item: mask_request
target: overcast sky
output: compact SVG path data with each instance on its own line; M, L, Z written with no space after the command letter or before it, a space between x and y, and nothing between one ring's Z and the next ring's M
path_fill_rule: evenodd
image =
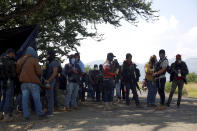
M159 10L159 20L154 22L147 23L146 21L141 20L136 27L128 23L123 21L121 27L115 28L112 26L107 24L97 25L98 32L104 34L104 41L98 42L90 38L85 40L81 41L81 45L78 49L81 55L81 60L85 63L91 62L97 60L105 60L107 52L113 52L117 57L118 61L122 62L125 58L126 53L131 53L133 56L133 61L140 63L144 63L148 61L150 56L154 54L158 55L158 51L161 49L165 49L168 58L174 58L177 53L180 53L184 59L197 57L197 0L153 0L153 8Z

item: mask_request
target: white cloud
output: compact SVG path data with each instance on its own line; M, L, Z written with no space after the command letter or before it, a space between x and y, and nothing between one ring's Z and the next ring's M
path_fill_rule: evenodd
M107 52L113 52L117 57L119 61L123 61L125 58L125 54L129 52L133 55L133 59L135 62L142 63L148 61L150 56L154 54L158 55L158 52L161 48L166 50L168 58L172 58L178 53L182 54L188 57L192 56L193 57L197 57L197 53L194 51L197 47L194 43L197 43L197 26L191 29L185 33L180 31L181 27L179 25L180 21L176 19L176 17L172 15L168 18L161 16L159 20L152 23L148 23L144 21L140 21L137 27L133 26L126 22L122 22L122 27L116 28L110 25L106 24L98 25L98 32L105 34L104 36L104 40L100 42L97 42L91 39L87 39L82 41L81 47L78 48L81 53L81 58L85 63L96 60L105 60ZM188 43L192 44L192 49L185 44ZM191 53L186 53L189 51Z

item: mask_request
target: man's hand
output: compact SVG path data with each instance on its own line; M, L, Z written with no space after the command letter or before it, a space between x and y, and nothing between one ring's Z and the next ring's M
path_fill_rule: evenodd
M45 84L46 82L47 84L51 82L49 80L45 80Z
M115 73L117 76L119 72L118 68L115 72Z
M154 77L159 74L157 73L159 72L154 72L156 73L153 73L153 77Z
M76 74L78 74L78 70L75 68L74 67L73 72Z

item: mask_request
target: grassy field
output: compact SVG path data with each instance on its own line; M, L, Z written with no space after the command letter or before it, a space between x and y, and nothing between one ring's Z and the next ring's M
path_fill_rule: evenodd
M187 92L187 95L188 97L192 97L197 98L197 83L187 83L189 84L185 84L184 88Z
M189 84L185 84L183 90L183 96L195 98L197 98L197 83L187 83ZM171 87L171 83L170 82L166 82L165 91L166 93L170 93ZM142 83L140 82L139 81L139 86L142 87ZM178 92L178 86L175 93L176 95Z

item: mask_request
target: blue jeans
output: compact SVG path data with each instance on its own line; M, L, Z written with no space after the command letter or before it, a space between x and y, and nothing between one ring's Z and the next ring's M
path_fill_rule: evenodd
M136 84L134 84L131 82L127 82L126 85L126 104L130 104L129 93L130 95L130 88L132 91L134 100L135 100L136 105L140 104L139 103L139 100L136 88Z
M12 112L11 105L13 99L14 91L14 82L13 80L9 80L9 84L8 82L6 83L6 82L2 84L6 84L8 84L4 86L2 90L2 94L3 98L1 102L0 103L0 112L4 112L6 114L10 114Z
M121 98L120 88L121 86L121 80L119 80L119 81L115 83L116 93L117 98Z
M42 110L42 105L40 101L40 86L38 84L30 83L22 83L21 87L22 93L22 100L23 114L25 118L29 118L30 116L28 105L29 98L30 94L32 95L36 111L39 116L44 115L43 111Z
M53 79L49 84L50 84L50 89L48 90L46 90L47 101L47 105L48 115L49 115L53 114L54 108L54 91L56 80L57 79Z
M115 87L114 82L112 79L107 79L109 80L105 80L103 81L104 95L104 102L112 102L113 100L113 96L112 98L113 94L112 96L112 91L114 88Z
M94 99L95 99L95 92L93 87L92 84L89 84L88 87L88 97Z
M148 94L147 97L147 104L155 104L156 94L157 94L157 90L155 82L149 81L147 81Z
M66 101L65 106L68 108L70 108L70 103L71 101L74 107L78 107L77 100L79 88L79 84L78 83L70 82L67 87L66 96Z

